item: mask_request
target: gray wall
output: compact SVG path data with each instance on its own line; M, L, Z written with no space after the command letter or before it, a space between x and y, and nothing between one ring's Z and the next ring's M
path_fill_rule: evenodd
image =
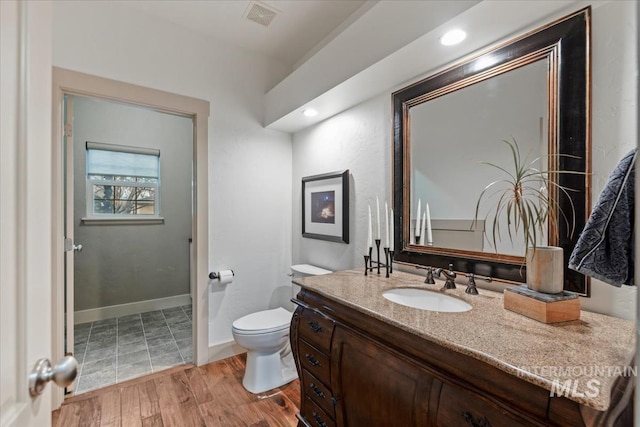
M191 200L193 133L192 119L171 115L136 107L74 96L74 224L75 242L83 245L83 251L75 255L75 311L180 295L189 293L189 239L191 235L192 204ZM160 193L160 214L164 219L164 224L116 225L83 224L81 218L86 216L85 170L86 156L85 141L99 142L160 149L161 188Z

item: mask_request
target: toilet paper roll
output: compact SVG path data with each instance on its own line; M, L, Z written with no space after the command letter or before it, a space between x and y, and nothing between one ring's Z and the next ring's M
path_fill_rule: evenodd
M218 272L220 273L218 278L220 282L220 284L227 284L232 283L233 277L234 274L232 270L222 270Z

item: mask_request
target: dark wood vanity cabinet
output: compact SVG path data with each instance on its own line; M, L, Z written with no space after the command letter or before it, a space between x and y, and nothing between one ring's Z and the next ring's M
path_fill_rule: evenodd
M574 416L567 419L550 418L549 408L550 400L548 391L468 356L453 351L307 290L303 290L298 296L299 306L294 315L291 327L291 341L301 382L301 404L299 427L359 426L458 426L497 427L565 425L576 426L583 425L579 415L579 405L564 398L552 398Z

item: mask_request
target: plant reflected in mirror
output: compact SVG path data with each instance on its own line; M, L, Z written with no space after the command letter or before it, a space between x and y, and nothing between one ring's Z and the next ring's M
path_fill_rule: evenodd
M490 225L491 235L489 240L493 247L497 249L497 242L502 238L501 227L506 228L509 240L513 242L514 236L521 235L524 242L524 252L530 247L535 251L537 246L547 243L545 238L549 229L557 233L559 220L565 221L568 237L572 236L575 230L575 208L569 192L576 191L559 184L549 177L555 174L583 174L579 172L545 170L539 165L546 162L544 158L550 156L538 156L531 159L531 151L522 157L517 141L513 136L511 141L502 140L508 147L511 153L513 163L509 166L483 161L482 164L495 168L503 177L488 184L480 194L476 203L474 227L477 223L481 205L490 205L484 219ZM568 212L564 211L558 202L557 192L564 193L570 202ZM578 158L574 156L558 154L561 156ZM558 237L552 235L550 240L554 240Z

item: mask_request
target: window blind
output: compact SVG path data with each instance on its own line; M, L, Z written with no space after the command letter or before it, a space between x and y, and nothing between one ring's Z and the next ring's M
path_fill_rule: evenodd
M159 178L159 159L160 151L158 150L134 147L87 142L87 174L92 175L114 175L155 178Z

